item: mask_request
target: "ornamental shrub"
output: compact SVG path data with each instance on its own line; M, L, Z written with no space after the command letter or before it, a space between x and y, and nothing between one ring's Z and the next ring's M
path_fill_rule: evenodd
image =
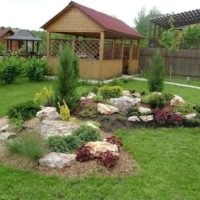
M40 135L34 132L32 133L24 133L13 139L8 141L6 144L6 148L8 151L8 152L17 154L30 159L32 160L36 160L42 157L47 151L46 146L43 140Z
M64 139L65 143L66 143L69 150L69 151L73 151L77 149L82 145L83 145L83 141L78 137L74 135L68 135L70 136L65 136Z
M119 159L119 155L113 154L113 152L109 151L105 151L107 152L101 152L99 157L98 159L98 163L99 163L108 168L110 168L114 167Z
M51 136L53 137L49 137L48 140L48 144L50 149L54 152L59 152L64 153L69 151L69 149L64 139L64 137L60 136Z
M84 144L85 143L92 141L96 141L101 139L100 135L96 129L85 125L81 125L80 128L77 129L73 131L73 135L75 135L80 138L81 142L82 140Z
M65 47L63 51L60 54L59 59L60 63L57 72L57 76L55 88L55 97L57 102L61 102L65 100L70 109L76 108L75 107L79 97L76 90L78 86L79 73L79 69L78 58L74 55L72 51L69 47Z
M195 109L197 113L200 113L200 105L196 105L195 107L194 105L194 109Z
M110 143L113 144L117 145L118 147L119 148L123 146L122 141L122 139L114 136L109 136L111 137L107 137L105 140Z
M99 88L99 93L102 97L103 95L103 98L109 99L110 98L115 98L121 96L122 92L122 88L119 86L103 86Z
M34 102L38 104L39 105L48 106L52 106L54 103L54 97L53 90L51 88L47 88L46 85L41 91L36 93L34 98Z
M76 155L76 160L80 162L84 162L92 160L95 158L93 154L91 152L91 148L88 146L84 146L80 147L78 150L77 148Z
M20 75L22 73L23 69L22 59L16 56L9 56L11 57L7 57L3 58L1 62L0 63L0 79L6 83L6 84L10 84L14 82Z
M28 76L29 80L34 81L42 81L44 79L44 75L47 74L48 70L48 65L46 61L47 60L37 59L34 57L32 58L30 58L27 63L27 69L26 74L27 72L27 78Z
M28 102L21 103L13 106L9 109L8 113L7 113L10 119L14 118L17 119L19 118L19 115L21 119L25 121L26 120L31 118L35 116L36 114L40 109L39 105L38 105L32 101L26 101Z
M70 119L70 112L67 105L65 101L63 99L63 105L61 106L59 102L58 104L60 112L61 119L64 121L69 121Z
M149 66L147 72L147 76L149 91L151 92L158 91L156 92L161 92L163 90L164 86L165 70L165 66L163 58L159 50L157 50L155 54L151 60L149 64Z
M163 95L155 92L156 93L152 93L141 98L142 103L148 104L153 108L160 108L164 107L166 103L165 98Z
M175 113L178 112L179 112L184 115L188 114L193 113L195 112L194 108L192 104L184 104L186 105L179 104L175 104L173 109Z

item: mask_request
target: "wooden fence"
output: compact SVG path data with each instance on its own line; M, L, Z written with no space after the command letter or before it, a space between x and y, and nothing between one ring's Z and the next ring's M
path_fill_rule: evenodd
M189 76L200 77L200 49L180 49L178 52L170 54L168 53L167 49L160 49L161 52L165 60L166 67L168 72L170 71L169 69L171 65L172 67L172 75ZM139 69L140 71L144 71L148 68L149 60L151 59L154 54L156 50L156 48L148 48L144 49L141 49L140 54Z

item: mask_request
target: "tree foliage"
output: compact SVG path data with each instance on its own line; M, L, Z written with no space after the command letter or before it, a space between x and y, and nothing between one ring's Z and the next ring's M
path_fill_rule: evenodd
M147 73L147 78L148 82L149 90L150 91L152 92L157 91L159 92L163 90L164 84L165 70L165 66L163 58L159 50L157 50L155 54L151 60L149 64L148 70Z
M64 99L71 110L75 105L77 100L76 89L78 85L79 73L79 69L78 58L74 55L72 51L69 47L65 47L63 51L60 53L59 60L60 64L57 71L57 77L55 89L55 92L54 92L57 102L63 102Z
M138 12L138 16L137 16L134 21L136 25L136 30L140 32L145 38L146 39L142 41L141 44L142 47L147 47L148 45L149 34L150 24L150 19L161 15L160 11L155 7L153 7L147 14L146 8L144 7Z

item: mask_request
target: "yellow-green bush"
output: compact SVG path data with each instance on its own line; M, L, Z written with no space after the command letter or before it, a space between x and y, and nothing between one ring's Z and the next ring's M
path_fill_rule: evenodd
M99 94L105 98L107 99L112 98L119 97L122 93L122 88L119 86L103 86L99 88Z
M63 105L60 105L60 103L58 103L58 107L59 105L61 119L64 121L69 121L70 119L70 112L68 107L65 101L63 101Z

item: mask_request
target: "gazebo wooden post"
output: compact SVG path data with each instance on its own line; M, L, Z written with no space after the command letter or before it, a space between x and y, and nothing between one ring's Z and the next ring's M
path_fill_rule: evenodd
M32 41L32 52L34 55L34 47L35 43L36 42Z
M124 49L124 39L122 39L121 42L121 53L120 58L123 62Z
M12 47L12 40L10 40L10 49L11 53L13 48Z
M114 59L115 47L115 40L113 40L112 43L112 48L111 59L113 60Z
M133 57L133 40L130 40L130 42L129 46L130 44L129 49L129 69L128 70L130 74L130 69Z
M100 33L100 41L99 54L99 60L103 60L104 54L104 39L105 35L103 31Z
M9 40L7 40L7 53L9 50Z
M26 50L25 48L26 57L28 54L28 41L26 39L25 43L26 47L25 46Z
M51 32L48 32L47 30L47 60L50 60L51 52Z
M39 41L37 41L37 48L36 53L38 56L39 48Z

